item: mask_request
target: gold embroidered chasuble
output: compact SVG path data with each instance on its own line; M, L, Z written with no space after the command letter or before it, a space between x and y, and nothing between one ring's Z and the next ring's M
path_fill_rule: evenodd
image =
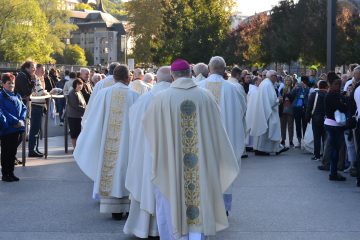
M186 235L190 232L198 232L203 233L207 236L213 235L217 232L228 227L228 222L225 212L224 203L222 195L238 175L239 168L236 158L222 123L219 110L214 98L208 91L200 88L190 78L181 78L174 81L169 89L158 94L151 103L144 115L143 123L146 136L150 145L153 158L152 171L152 182L166 198L169 202L171 219L173 227L172 231L177 238Z
M125 107L126 98L127 92L125 92L121 89L115 89L112 92L110 109L110 113L108 121L108 125L105 142L105 146L104 157L102 165L101 175L100 182L100 192L101 196L110 196L111 191L113 186L113 176L119 153L119 148L122 126L123 128L123 122Z

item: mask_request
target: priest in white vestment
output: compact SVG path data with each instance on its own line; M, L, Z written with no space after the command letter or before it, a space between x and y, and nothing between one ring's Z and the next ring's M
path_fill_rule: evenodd
M151 87L147 84L144 81L144 73L142 69L137 68L137 69L134 70L134 79L129 85L130 89L137 93L141 95L151 90Z
M234 84L224 80L223 75L226 69L226 65L225 60L221 57L217 56L210 59L209 66L210 74L207 79L199 83L199 86L206 89L212 93L220 108L221 116L222 121L228 135L237 159L240 164L241 158L245 152L246 128L245 124L246 102L243 96ZM231 211L232 199L232 188L224 195L225 206L227 213Z
M131 201L129 215L124 228L124 232L127 234L132 234L140 238L145 238L159 236L157 228L155 213L156 206L155 203L155 195L153 185L151 182L152 166L152 160L150 152L150 147L145 137L144 128L142 122L145 113L149 105L155 96L160 92L170 87L172 80L169 66L163 66L157 72L157 83L150 92L146 93L140 97L130 110L130 145L129 160L125 184L125 187L130 191L130 199Z
M129 193L125 186L126 172L128 164L129 150L129 109L140 95L130 90L128 86L129 80L129 68L125 65L120 65L115 68L113 77L116 83L113 86L100 90L95 99L94 104L90 110L88 117L93 124L86 124L78 139L78 145L74 152L74 157L81 170L91 179L94 181L93 196L94 199L100 199L100 213L112 213L115 219L121 218L122 214L128 212L129 208Z
M152 181L156 188L156 214L160 236L160 239L170 240L175 239L203 239L207 236L213 235L229 226L222 195L235 179L238 174L239 166L223 124L218 106L213 96L207 91L198 87L191 78L190 65L184 60L178 59L171 66L171 72L175 81L171 84L170 88L156 95L145 113L143 121L146 136L151 148L153 161L152 168Z
M277 80L277 73L273 70L267 71L267 78L264 79L259 86L258 90L252 95L251 100L248 105L248 109L246 117L247 126L251 136L253 136L253 148L255 151L255 155L269 155L270 153L274 153L278 154L288 150L289 149L280 145L281 135L279 112L278 111L279 102L274 85Z
M193 69L195 76L194 82L198 84L200 82L204 80L208 77L209 72L208 67L205 63L197 63L193 68Z
M83 116L82 121L82 127L84 127L86 122L87 122L89 112L92 105L94 105L94 100L96 97L96 96L101 89L109 87L115 84L115 82L113 78L113 74L114 70L120 63L116 62L114 62L110 64L109 69L109 75L105 78L97 83L95 86L91 95Z
M252 103L251 102L253 98L254 93L257 92L258 88L258 84L259 85L262 79L259 77L255 77L253 80L255 84L250 84L249 87L249 91L247 95L247 102L248 106L253 106ZM247 151L253 151L253 137L251 136L249 131L246 131L246 147ZM246 115L251 113L247 113L250 111L253 111L253 107L251 109L247 108L247 111ZM249 124L251 123L247 123L245 124Z
M144 76L144 81L146 85L147 83L147 86L151 89L153 86L155 78L155 75L152 73L146 73Z

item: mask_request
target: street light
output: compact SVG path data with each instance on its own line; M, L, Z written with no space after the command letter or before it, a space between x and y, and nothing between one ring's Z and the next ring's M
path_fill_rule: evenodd
M127 61L127 39L126 35L121 35L121 52L123 53L124 57L124 62L126 65Z

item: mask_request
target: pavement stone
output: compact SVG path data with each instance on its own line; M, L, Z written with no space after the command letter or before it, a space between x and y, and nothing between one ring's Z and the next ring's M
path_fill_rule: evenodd
M249 154L249 158L243 160L240 175L234 184L233 209L229 219L231 227L209 239L274 240L306 240L310 239L323 240L360 240L360 211L358 211L360 203L360 188L355 188L355 180L346 174L348 181L344 182L328 182L328 173L319 171L315 168L319 163L310 160L311 155L305 154L300 150L292 149L281 156L259 157ZM118 239L131 240L136 238L124 235L122 231L125 221L113 221L109 215L99 213L99 204L91 198L92 192L92 182L81 172L72 158L71 153L65 155L63 147L63 137L55 137L49 139L50 150L48 160L29 158L26 167L16 167L15 173L21 180L17 183L8 183L0 182L0 240L5 239L26 240L30 239L43 240L67 240Z

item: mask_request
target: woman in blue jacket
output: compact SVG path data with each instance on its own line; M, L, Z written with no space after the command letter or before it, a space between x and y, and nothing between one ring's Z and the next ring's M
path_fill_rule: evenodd
M1 76L1 79L3 88L0 92L0 109L3 115L4 123L1 123L0 133L1 143L1 161L2 181L8 182L19 181L19 179L14 174L14 165L16 157L17 149L21 137L21 133L25 132L25 127L26 107L23 103L20 95L14 93L15 85L15 76L9 73L6 73Z

